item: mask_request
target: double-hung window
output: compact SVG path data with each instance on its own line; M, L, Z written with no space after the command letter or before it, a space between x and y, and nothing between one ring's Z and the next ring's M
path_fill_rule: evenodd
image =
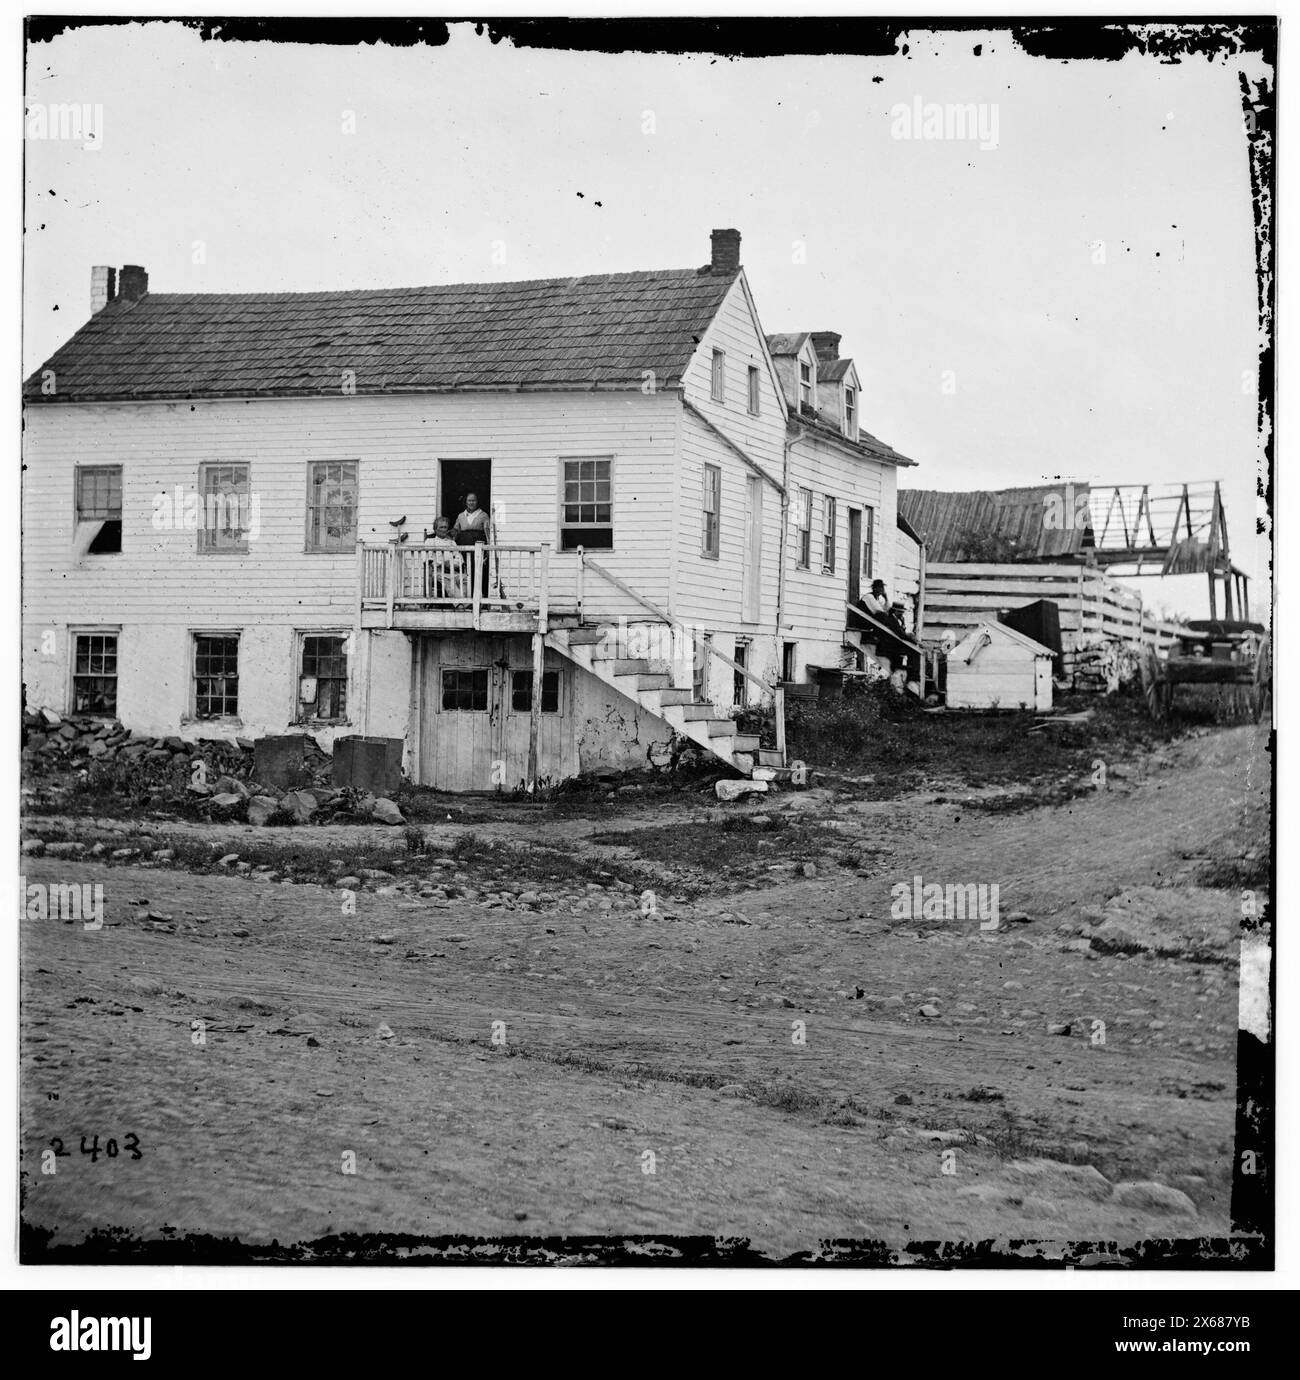
M806 569L810 567L811 561L812 504L813 495L811 489L801 488L798 492L796 512L797 528L797 567Z
M613 548L612 489L612 459L608 457L565 459L561 460L561 499L560 550L569 551L581 546L594 549L609 549Z
M192 679L194 714L199 719L237 717L239 706L239 634L195 633L193 640L193 674Z
M200 466L200 495L203 507L198 547L199 552L207 554L234 554L247 553L251 505L249 467L246 463L206 463Z
M721 467L706 463L703 468L703 531L702 554L707 557L717 559L720 553L720 523Z
M712 353L711 396L714 401L725 402L725 352L715 349Z
M323 461L308 463L307 531L306 550L312 553L337 553L350 552L355 548L357 529L358 462L354 461Z
M823 513L823 550L822 567L824 572L833 574L836 568L837 502L833 496L825 494Z
M119 465L87 465L76 467L75 516L77 524L94 523L99 525L86 550L91 554L107 554L120 553L122 549L122 484L123 468Z

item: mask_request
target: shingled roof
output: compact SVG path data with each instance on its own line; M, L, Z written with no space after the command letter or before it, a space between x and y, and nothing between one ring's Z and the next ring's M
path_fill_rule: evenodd
M966 560L968 547L973 539L995 540L1005 548L1005 555L998 559L1031 561L1052 558L1078 557L1094 544L1091 523L1076 526L1073 521L1049 525L1053 497L1059 506L1063 487L1050 485L993 491L946 492L922 490L899 490L898 511L925 540L929 558L942 563ZM1073 486L1080 496L1088 495L1088 486L1081 484Z
M34 402L339 394L346 371L353 371L357 394L421 391L621 388L642 385L645 371L653 371L657 387L672 386L680 377L739 272L710 272L707 268L611 274L562 279L313 293L147 294L135 301L119 297L97 313L24 384L24 397ZM47 369L54 372L55 392L43 395L40 380Z

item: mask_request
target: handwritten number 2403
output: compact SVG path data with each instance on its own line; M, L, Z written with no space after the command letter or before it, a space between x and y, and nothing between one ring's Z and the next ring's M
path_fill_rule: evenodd
M143 1158L143 1154L139 1147L139 1136L135 1133L129 1133L123 1138L120 1149L116 1139L109 1137L102 1148L98 1134L91 1137L89 1146L85 1135L80 1138L80 1150L83 1155L89 1155L93 1164L102 1153L110 1159L116 1159L123 1150L129 1158L137 1161ZM70 1157L72 1152L65 1149L61 1138L51 1138L50 1144L56 1157Z

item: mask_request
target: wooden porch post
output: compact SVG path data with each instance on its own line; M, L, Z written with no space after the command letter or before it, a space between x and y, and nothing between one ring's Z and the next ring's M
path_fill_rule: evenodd
M527 776L527 789L530 794L536 790L539 766L539 742L541 725L545 663L545 639L548 628L549 604L548 580L549 564L549 544L543 544L540 555L539 586L539 604L536 630L533 635L533 669L530 704L530 719Z

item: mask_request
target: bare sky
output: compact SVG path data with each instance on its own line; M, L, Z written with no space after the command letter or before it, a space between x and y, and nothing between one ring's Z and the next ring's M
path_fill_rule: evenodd
M908 57L721 60L667 56L556 54L494 45L462 26L445 49L340 48L204 42L179 24L160 23L81 30L28 50L27 103L103 106L99 151L62 139L28 138L24 370L36 367L87 318L91 265L142 263L156 292L303 290L554 276L699 264L708 258L710 228L734 225L765 330L835 329L863 375L863 424L918 462L904 486L953 489L1012 486L1052 479L1164 483L1222 478L1234 558L1252 577L1256 610L1266 596L1267 550L1256 538L1256 318L1251 204L1236 64L1214 60L1055 63L1024 57L1004 35L912 35ZM997 148L967 139L899 139L893 107L974 102L997 120ZM1204 578L1139 582L1148 601L1203 615Z

